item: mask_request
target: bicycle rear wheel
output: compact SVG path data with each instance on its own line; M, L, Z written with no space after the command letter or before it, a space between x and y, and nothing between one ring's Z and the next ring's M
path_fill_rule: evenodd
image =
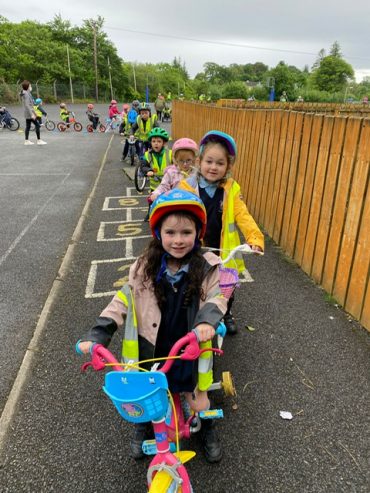
M17 119L12 117L10 120L9 124L8 126L9 130L14 131L18 130L20 125L18 120Z
M138 192L142 192L145 188L147 180L147 176L143 173L141 163L136 164L134 179L136 189Z
M58 130L61 132L65 132L67 128L67 125L63 122L59 122L57 125Z

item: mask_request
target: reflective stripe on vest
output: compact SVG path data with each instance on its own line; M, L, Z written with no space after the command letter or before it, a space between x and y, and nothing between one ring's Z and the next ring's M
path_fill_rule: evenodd
M138 129L135 133L135 136L139 139L144 141L148 141L148 135L151 130L152 130L153 126L153 120L150 116L146 122L146 126L144 131L144 128L143 121L140 115L137 118Z
M206 351L200 355L198 362L198 388L202 391L206 391L210 386L213 382L213 353L210 351ZM213 347L211 341L207 341L199 344L201 349L209 348Z
M138 336L136 312L132 293L128 284L125 284L120 291L116 294L120 298L127 308L127 312L125 324L124 335L122 343L122 361L127 364L129 361L138 362L139 358Z
M164 173L165 168L171 163L171 156L170 151L166 147L162 160L160 167L156 158L153 154L148 151L145 153L145 157L148 161L148 163L150 159L150 165L154 172L156 177L161 179L159 181L151 176L149 181L151 190L155 190L159 185Z

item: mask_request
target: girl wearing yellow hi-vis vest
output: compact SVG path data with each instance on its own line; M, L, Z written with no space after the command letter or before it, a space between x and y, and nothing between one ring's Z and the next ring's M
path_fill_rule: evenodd
M87 353L93 342L108 345L115 331L125 325L122 352L123 362L136 362L147 359L167 356L173 344L190 331L195 329L202 348L210 347L216 329L226 311L227 303L219 288L219 257L210 252L201 253L201 244L206 228L206 209L198 196L184 190L174 189L159 196L152 204L149 222L153 237L145 251L130 268L128 283L117 293L79 344L80 351ZM196 412L209 409L210 404L207 391L213 381L213 361L211 351L205 351L196 362L176 360L167 376L170 392L183 392L191 408ZM222 449L212 420L206 419L202 421L201 434L206 460L217 463L222 457ZM151 424L143 423L135 425L135 432L131 445L131 454L136 459L143 457L142 442L150 435Z
M229 176L237 154L237 147L233 138L224 132L213 130L205 134L200 142L199 172L180 182L179 187L197 194L202 199L207 211L207 228L204 240L204 245L211 248L220 250L220 256L224 259L229 255L230 251L241 243L237 229L238 226L246 242L254 250L262 252L264 248L264 237L258 226L249 212L242 198L239 184ZM238 332L231 311L233 296L228 301L228 310L224 318L228 334L234 335ZM246 270L241 254L225 266L233 268L237 267L239 274Z

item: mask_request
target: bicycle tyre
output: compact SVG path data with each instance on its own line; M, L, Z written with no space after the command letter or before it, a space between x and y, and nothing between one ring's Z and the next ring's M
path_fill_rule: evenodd
M135 153L132 153L130 156L130 162L131 166L134 166L135 164Z
M57 125L58 130L61 132L65 132L67 128L67 125L63 122L59 122Z
M45 124L45 128L49 131L53 131L55 128L56 127L55 122L48 120Z
M8 126L8 129L12 131L14 131L18 130L20 125L19 121L15 118L12 117Z
M93 131L93 125L91 124L87 124L87 127L86 128L88 133L92 133Z
M78 122L75 122L73 125L74 130L77 132L81 132L82 130L82 124Z
M145 189L147 178L142 172L141 167L141 163L136 164L134 179L136 190L140 193Z
M104 133L106 129L105 125L101 124L99 124L99 132Z

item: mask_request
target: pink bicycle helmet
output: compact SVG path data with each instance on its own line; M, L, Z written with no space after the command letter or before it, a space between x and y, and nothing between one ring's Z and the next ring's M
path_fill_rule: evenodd
M175 143L174 142L172 149L173 156L175 156L176 152L180 150L189 150L193 151L196 155L198 154L199 150L198 146L195 141L189 138L183 138L176 140Z
M117 104L117 101L113 99L113 101L112 99L110 104L113 105Z

